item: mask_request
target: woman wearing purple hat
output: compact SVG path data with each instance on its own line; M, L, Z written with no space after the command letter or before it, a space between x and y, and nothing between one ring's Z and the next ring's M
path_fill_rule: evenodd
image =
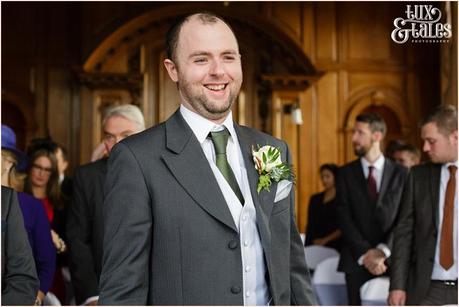
M37 297L37 302L42 302L46 294L52 285L56 262L56 250L51 238L51 229L45 212L39 200L32 196L22 192L18 192L19 203L24 219L24 223L28 236L29 242L31 246L40 283L40 287ZM18 190L22 190L23 182L23 178L16 171L17 164L23 164L26 158L25 154L20 151L16 148L16 136L12 129L2 124L2 132L1 139L2 147L1 151L2 157L2 185Z

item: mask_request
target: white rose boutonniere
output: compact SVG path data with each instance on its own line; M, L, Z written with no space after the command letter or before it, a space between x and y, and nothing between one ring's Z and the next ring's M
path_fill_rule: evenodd
M278 182L281 180L294 180L294 175L290 166L286 164L281 161L281 153L280 149L272 146L268 145L261 147L257 144L258 150L255 150L254 146L252 146L252 150L253 160L255 164L255 168L258 172L259 176L257 191L259 193L265 188L269 193L272 180Z

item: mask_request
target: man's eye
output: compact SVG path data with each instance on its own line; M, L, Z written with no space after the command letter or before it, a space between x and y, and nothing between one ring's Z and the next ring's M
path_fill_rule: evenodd
M207 59L205 58L197 58L193 61L196 63L203 63L207 62Z
M235 59L235 57L233 56L225 56L224 59L226 61L234 61Z

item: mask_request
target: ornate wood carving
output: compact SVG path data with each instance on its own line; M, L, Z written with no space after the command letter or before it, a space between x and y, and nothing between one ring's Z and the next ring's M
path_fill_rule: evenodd
M77 78L80 84L86 86L92 90L105 89L124 89L129 91L131 95L132 99L132 103L136 105L140 105L140 100L142 92L143 84L143 75L140 73L134 73L120 74L116 73L82 72L77 73Z

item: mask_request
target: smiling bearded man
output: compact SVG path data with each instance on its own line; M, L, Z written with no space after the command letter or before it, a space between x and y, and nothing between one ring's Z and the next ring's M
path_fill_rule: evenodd
M258 173L253 162L252 145L268 146L273 159L289 164L290 160L288 148L285 142L233 122L231 108L239 92L242 81L241 57L236 37L227 23L217 16L207 13L200 13L185 17L172 27L167 36L167 57L164 64L171 79L177 83L181 106L166 122L120 142L113 149L110 156L105 192L106 197L104 205L105 227L103 266L100 282L100 305L315 305L301 240L294 221L294 201L291 176L273 179L267 189L257 192ZM264 167L260 170L265 178L275 172ZM279 171L289 176L289 169L278 163Z

